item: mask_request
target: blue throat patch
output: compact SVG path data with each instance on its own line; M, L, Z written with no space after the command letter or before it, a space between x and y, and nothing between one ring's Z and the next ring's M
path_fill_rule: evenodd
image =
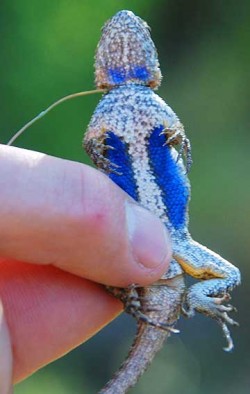
M131 65L129 70L127 71L122 67L113 68L108 70L108 73L110 80L111 83L117 85L121 84L130 80L139 80L146 83L149 80L150 74L145 66Z

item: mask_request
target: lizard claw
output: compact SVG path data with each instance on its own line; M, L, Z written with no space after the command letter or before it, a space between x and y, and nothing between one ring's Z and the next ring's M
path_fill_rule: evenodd
M113 173L117 175L122 175L122 173L118 171L117 171L119 167L117 164L113 163L107 158L106 159L105 154L109 149L114 150L115 148L96 138L91 139L86 142L85 143L85 149L99 169L104 172L109 174Z
M223 306L223 302L230 300L231 296L227 293L220 297L211 297L204 295L200 295L199 299L190 293L187 300L187 310L183 305L181 310L185 317L191 317L195 315L195 311L202 313L216 320L221 327L224 335L227 341L227 346L223 349L228 352L234 348L233 343L230 332L227 325L238 326L240 325L227 314L227 313L236 311L235 307L229 304Z
M217 322L221 325L222 330L227 342L227 346L222 349L227 352L231 352L232 351L234 347L233 340L232 340L230 332L227 326L224 322L220 321Z
M188 174L192 164L191 147L191 145L189 140L186 136L183 125L179 122L177 124L171 127L168 127L163 130L160 134L161 136L162 134L166 135L167 139L164 145L170 145L168 146L176 145L180 145L180 147L177 158L177 161L184 155L186 159L186 169Z
M173 333L178 333L181 332L177 329L176 329L171 325L161 322L159 322L151 318L147 315L142 312L139 308L134 308L130 306L129 308L125 308L125 311L130 314L138 321L140 321L146 324L159 329Z

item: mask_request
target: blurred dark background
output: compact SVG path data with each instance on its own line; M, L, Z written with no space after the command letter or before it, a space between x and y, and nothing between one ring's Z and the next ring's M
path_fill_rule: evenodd
M198 316L189 321L182 319L178 325L182 333L171 338L136 388L131 393L213 394L249 393L250 381L249 288L250 279L249 256L250 249L249 232L250 161L249 156L250 140L249 136L250 62L250 1L216 0L205 1L193 0L140 0L134 1L100 0L92 1L76 0L44 1L32 0L2 0L0 7L0 42L1 58L0 71L1 107L0 139L3 144L25 123L57 99L72 92L93 89L93 57L100 34L100 30L105 21L120 9L130 9L147 21L152 29L152 35L158 50L164 78L159 93L177 113L183 122L192 143L194 164L191 171L192 192L190 228L194 238L219 253L242 269L243 285L233 293L233 303L237 306L240 328L232 330L236 348L232 354L227 354L221 349L225 343L219 327L212 321ZM15 394L70 394L95 393L111 376L125 356L135 330L135 325L132 319L126 316L121 316L92 339L71 353L38 372L15 388ZM40 151L53 155L83 162L89 162L81 147L82 135L100 97L96 95L73 100L60 106L31 128L16 142L17 146Z

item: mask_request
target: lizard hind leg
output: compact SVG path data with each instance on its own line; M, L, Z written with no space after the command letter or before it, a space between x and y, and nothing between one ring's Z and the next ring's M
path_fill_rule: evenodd
M237 326L238 324L227 313L237 310L230 304L223 305L230 300L229 292L240 283L240 273L238 269L230 263L217 254L196 242L194 242L191 238L187 237L182 244L177 245L175 253L175 257L186 273L202 281L196 283L189 288L186 294L185 303L187 309L182 308L184 315L190 317L194 315L195 311L202 313L216 320L222 328L224 336L226 337L227 345L223 350L230 351L233 349L233 343L227 325Z
M165 279L162 283L160 279L159 282L160 283L156 282L152 285L143 288L136 284L132 284L126 288L119 288L107 286L107 290L124 304L124 311L134 317L137 321L156 328L161 330L173 333L179 333L179 330L175 329L172 324L160 320L157 316L161 311L159 306L154 303L152 305L152 300L150 294L147 294L149 289L156 286L167 286ZM155 315L155 319L152 315Z

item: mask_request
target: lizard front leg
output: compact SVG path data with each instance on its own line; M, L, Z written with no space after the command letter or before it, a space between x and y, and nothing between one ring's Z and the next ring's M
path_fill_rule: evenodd
M191 167L192 163L191 144L185 133L184 127L182 123L178 120L170 127L171 126L166 126L159 135L163 135L166 137L166 141L164 145L174 146L179 145L179 150L177 158L177 162L183 154L185 154L184 155L186 159L186 166L187 172L189 172Z
M113 173L118 174L116 175L121 175L119 171L118 170L119 166L109 160L106 156L107 151L109 150L113 150L115 148L107 144L107 142L108 136L105 131L98 137L89 139L85 139L83 143L84 144L84 148L89 156L90 156L94 164L102 171L108 174Z

